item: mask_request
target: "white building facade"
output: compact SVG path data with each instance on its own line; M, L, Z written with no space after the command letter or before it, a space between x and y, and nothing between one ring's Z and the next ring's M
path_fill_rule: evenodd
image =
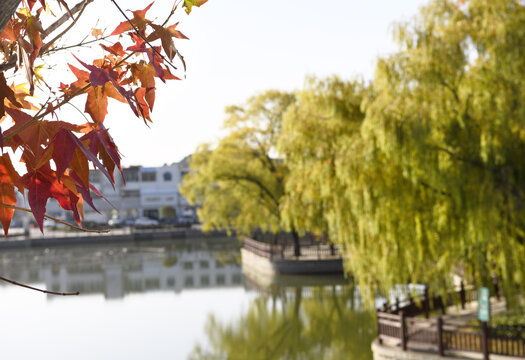
M85 201L84 206L85 221L90 221L100 223L106 222L110 219L131 220L141 217L146 217L161 220L162 216L161 209L166 206L175 209L177 221L195 222L197 220L195 210L181 195L179 189L183 177L188 171L187 161L184 160L178 163L156 167L131 166L123 169L124 180L119 172L115 170L115 188L100 171L90 170L90 181L104 196L106 201L92 192L93 202L100 213L95 212ZM47 205L47 213L52 216L63 218L70 218L71 214L61 209L55 199L50 199Z

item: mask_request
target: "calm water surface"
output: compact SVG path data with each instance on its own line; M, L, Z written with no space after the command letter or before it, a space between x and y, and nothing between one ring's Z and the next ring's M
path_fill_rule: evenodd
M45 295L7 284L0 284L0 337L2 341L1 358L10 359L296 359L371 359L370 344L374 337L375 323L371 314L362 309L354 291L339 277L282 277L275 279L262 278L242 273L238 241L226 239L177 240L100 246L55 247L47 249L1 250L0 257L1 274L14 280L55 291L81 291L81 296L63 297Z

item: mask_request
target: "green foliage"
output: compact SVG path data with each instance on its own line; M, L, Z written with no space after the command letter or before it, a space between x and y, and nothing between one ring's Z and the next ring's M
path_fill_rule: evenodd
M412 22L397 25L396 36L401 48L391 56L379 60L373 85L366 92L356 88L343 96L349 105L337 101L329 87L310 85L298 96L297 105L287 113L282 148L291 172L286 190L294 195L284 207L289 221L301 223L307 229L320 232L327 226L331 239L341 245L349 269L359 281L364 294L372 294L379 284L383 291L406 281L428 283L434 293L451 288L454 274L473 284L491 286L491 277L495 275L502 280L505 296L511 305L515 304L516 283L525 291L524 203L525 159L525 107L522 100L525 93L525 59L519 51L525 42L525 8L516 1L471 0L460 3L452 1L433 1ZM364 119L355 105L361 95Z
M522 308L518 308L494 315L491 320L491 325L496 326L508 326L521 327L525 327L525 308L521 307Z
M279 145L279 149L283 154L290 172L286 180L286 195L283 199L281 206L285 223L303 232L308 231L319 234L328 232L328 220L334 216L334 205L345 191L337 175L336 162L341 161L339 149L345 144L359 144L359 129L364 116L360 106L365 88L361 82L346 82L335 77L324 80L307 79L305 88L297 94L297 101L288 108L284 118Z
M371 313L354 309L354 292L345 287L341 293L334 288L312 288L311 297L302 298L303 289L299 287L288 298L284 295L278 299L259 298L251 303L246 314L232 324L223 324L212 316L208 321L206 328L210 349L197 345L189 359L252 359L256 360L277 359L341 359L348 358L365 360L371 358L370 344L375 336L375 321Z
M249 99L244 107L233 106L226 109L227 118L224 125L229 134L222 138L215 148L208 144L200 147L191 158L190 165L193 171L185 177L181 192L191 204L199 204L198 215L205 231L215 229L225 229L229 231L235 231L240 235L247 235L258 228L276 233L280 230L281 219L280 200L284 193L284 180L288 170L277 156L275 148L280 131L283 113L294 99L293 95L276 91L268 91L263 94Z
M429 283L431 293L441 293L452 288L454 276L459 276L467 283L491 287L494 275L499 279L508 305L517 306L516 284L525 292L525 90L525 58L521 52L525 43L525 6L514 0L431 1L411 22L396 25L395 35L400 49L387 57L379 60L374 81L369 85L332 78L324 81L309 79L303 90L267 109L268 94L250 100L246 108L230 108L227 129L231 132L213 149L207 145L198 151L192 165L196 173L186 181L185 192L191 201L202 204L200 214L207 228L220 227L250 231L260 225L273 231L284 228L327 235L341 247L347 268L360 283L363 294L370 300L376 290L385 292L397 283ZM284 162L275 160L275 145Z
M176 218L176 210L174 207L170 206L162 206L160 209L160 215L162 219L172 219Z

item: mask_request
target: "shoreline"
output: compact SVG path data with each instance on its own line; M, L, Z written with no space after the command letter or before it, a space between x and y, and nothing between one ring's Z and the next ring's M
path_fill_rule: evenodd
M129 242L137 242L167 239L182 239L201 238L206 239L220 237L228 237L225 231L217 231L205 233L199 229L191 228L135 228L127 227L125 228L112 229L107 233L87 233L79 231L62 231L46 229L44 235L37 229L31 229L29 236L17 235L9 236L0 240L0 249L27 248L42 247L96 244L124 243Z

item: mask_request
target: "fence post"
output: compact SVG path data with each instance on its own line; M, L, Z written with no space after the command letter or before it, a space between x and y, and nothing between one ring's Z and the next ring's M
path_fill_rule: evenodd
M485 360L489 360L489 351L488 347L489 343L488 334L488 329L487 322L482 321L484 322L481 322L482 340L482 347L483 359Z
M442 295L441 297L440 295L439 299L441 311L442 315L445 315L446 313L446 309L443 299Z
M443 340L442 336L443 320L441 316L438 316L437 319L437 335L438 349L438 353L440 357L443 357L444 355L444 351Z
M377 318L377 328L378 340L379 344L381 344L383 343L381 335L380 317L380 312L378 309L376 314Z
M500 293L499 288L498 277L496 276L494 277L493 278L493 284L496 297L499 302L500 299Z
M426 320L427 319L429 318L429 293L428 286L425 286L423 303L422 304Z
M404 311L400 311L400 315L399 313L400 319L400 337L402 350L405 351L407 350L407 343L406 324L406 317Z
M464 286L463 281L461 281L460 286L460 295L461 305L462 309L465 309L466 299L466 295Z

